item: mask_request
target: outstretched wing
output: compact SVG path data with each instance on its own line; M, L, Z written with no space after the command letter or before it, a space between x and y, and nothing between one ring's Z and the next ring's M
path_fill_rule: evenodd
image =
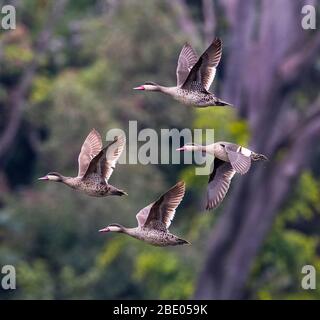
M178 63L176 71L177 79L177 86L181 86L186 80L190 71L197 61L198 59L197 54L189 43L186 43L183 47L181 51L179 56Z
M230 144L225 146L225 149L227 153L229 159L232 166L235 171L241 174L243 174L247 173L250 168L251 164L251 160L250 156L247 156L242 153L241 152L242 147L235 144Z
M145 223L147 219L150 212L150 210L154 204L155 203L151 203L151 204L144 208L140 210L136 216L136 218L138 222L138 226L144 226Z
M89 133L82 146L78 159L78 177L83 177L87 170L92 159L101 151L102 147L102 142L100 134L94 129L92 129L90 133Z
M103 168L103 175L106 181L108 181L114 170L117 162L119 159L122 153L125 146L126 141L125 136L120 136L115 138L114 143L111 144L107 150L106 154L106 158L105 165Z
M208 210L216 208L222 201L225 197L228 190L230 186L231 181L235 173L235 172L230 164L221 160L215 157L214 162L214 167L212 172L210 175L207 190L207 200L206 209Z
M139 226L143 226L152 228L163 229L168 229L174 217L176 209L179 205L183 198L185 191L185 182L179 182L164 194L156 201L143 209L137 214L137 218Z
M222 53L222 42L220 38L216 38L203 54L201 56L190 72L185 82L182 86L182 88L192 90L199 90L204 89L202 90L208 91L211 85L216 73L216 68L220 61Z
M119 144L119 138L115 136L114 141L113 141L101 150L91 161L86 172L83 177L84 178L93 173L99 174L101 177L103 181L107 182L106 176L107 172L110 176L113 171L113 169L118 158L115 156L118 154L118 150L121 146L124 140L122 138ZM108 159L109 156L109 161Z

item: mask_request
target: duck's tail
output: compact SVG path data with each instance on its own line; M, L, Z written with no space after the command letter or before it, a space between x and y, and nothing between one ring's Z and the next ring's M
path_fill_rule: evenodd
M191 244L190 242L186 240L181 238L177 238L177 240L176 244L179 245L186 245L184 244L188 245L192 245Z
M111 192L111 195L121 196L126 195L128 195L125 191L114 188Z
M255 161L264 160L262 161L267 161L268 159L265 155L252 152L251 157L252 160Z
M235 106L231 104L218 98L217 99L215 102L215 106L226 106L233 107Z

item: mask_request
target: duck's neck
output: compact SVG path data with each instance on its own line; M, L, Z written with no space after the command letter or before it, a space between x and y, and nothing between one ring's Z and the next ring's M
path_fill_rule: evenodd
M68 186L73 188L76 187L79 183L79 182L81 179L77 177L71 177L61 176L61 181L59 182L61 182Z
M127 233L127 228L126 228L123 226L119 224L112 224L114 225L109 225L108 227L111 232L126 233Z
M158 84L154 83L147 83L142 86L145 89L143 90L150 91L158 91L163 92L164 89L165 91L165 87L162 86Z
M66 177L61 174L56 172L57 173L51 173L53 174L49 173L47 176L49 181L58 182L64 182L66 181L68 177Z
M171 96L175 96L177 91L177 87L167 87L158 85L158 90L156 90Z
M139 240L143 240L143 239L140 228L138 227L135 228L122 228L124 229L120 232L122 232L128 235L129 236Z
M177 91L178 87L168 87L164 86L154 83L152 84L147 84L143 85L144 89L144 90L149 91L155 91L164 93L171 96L176 97L177 95Z
M222 160L228 159L227 154L224 147L219 143L214 143L216 144L211 145L210 150L212 151L211 153L216 157Z
M206 152L207 150L207 146L197 145L193 145L195 146L191 146L192 151L199 151Z
M129 228L123 227L121 232L122 232L130 236L137 238L138 229L136 228Z

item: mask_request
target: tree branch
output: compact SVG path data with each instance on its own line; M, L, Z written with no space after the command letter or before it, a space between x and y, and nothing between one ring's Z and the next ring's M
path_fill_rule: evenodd
M315 122L320 122L320 94L310 106L307 111L305 116L303 117L296 112L287 110L293 115L294 112L294 117L291 117L292 122L287 120L291 118L289 117L285 118L281 116L280 124L286 122L286 127L284 128L281 126L278 131L278 135L273 136L273 140L277 142L272 146L275 148L286 147L291 144L293 144L306 129Z
M302 50L296 51L290 56L285 58L283 63L279 67L279 75L284 82L288 82L292 81L296 79L300 76L302 72L304 72L314 64L315 58L318 54L320 49L320 35L318 32L314 37L305 44L298 43L301 49Z

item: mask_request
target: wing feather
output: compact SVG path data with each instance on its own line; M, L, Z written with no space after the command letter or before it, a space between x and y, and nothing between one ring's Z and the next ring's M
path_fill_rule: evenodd
M115 138L114 143L110 145L110 146L107 150L106 155L106 159L105 164L103 168L103 172L102 174L105 178L106 181L108 181L114 170L117 162L119 159L122 153L125 146L126 142L125 136L120 136Z
M100 134L94 129L93 128L86 138L82 146L78 159L78 177L83 177L87 170L89 166L92 159L101 151L102 147L102 142Z
M237 145L233 144L231 144L224 146L231 164L235 171L241 174L243 174L247 173L250 168L251 164L251 160L250 156L247 156L241 153L241 147Z
M186 43L183 47L180 53L176 72L177 78L177 86L181 86L186 80L190 71L197 61L198 57L196 53L192 47L189 43Z
M214 79L216 73L216 69L221 59L222 51L222 42L220 38L216 38L203 54L200 57L196 64L194 65L182 87L182 88L192 90L203 90L208 91Z
M219 206L219 205L225 197L228 190L230 186L231 181L235 173L235 171L230 164L219 159L215 157L214 163L214 167L209 179L207 190L207 199L206 210L214 209Z
M137 215L137 219L140 226L162 229L168 229L174 217L177 208L181 202L184 196L185 190L185 183L181 181L174 186L165 193L156 201L146 207L140 211Z

